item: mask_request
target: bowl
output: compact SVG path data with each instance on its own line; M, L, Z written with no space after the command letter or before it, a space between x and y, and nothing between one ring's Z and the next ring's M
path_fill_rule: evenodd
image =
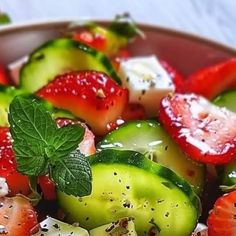
M216 63L231 57L236 56L236 49L218 43L204 38L186 33L151 25L139 24L140 27L147 37L145 39L139 38L130 45L131 52L135 55L146 55L155 54L168 62L179 70L183 75L187 75L200 68L206 66ZM5 65L14 61L26 55L43 43L62 34L62 32L68 31L72 21L66 20L59 20L61 21L40 22L24 24L4 26L0 28L0 63ZM109 23L108 21L96 21L100 24L105 25Z
M140 29L145 33L146 39L138 38L129 46L132 55L140 56L145 55L155 54L159 57L168 62L180 71L183 75L187 75L203 67L211 65L227 59L236 56L236 49L221 44L201 37L157 26L143 24L139 24ZM31 23L19 25L11 25L0 28L0 64L7 65L23 57L45 42L61 35L70 29L71 21L65 21L50 22L45 22ZM97 21L99 24L106 25L110 23L107 21Z

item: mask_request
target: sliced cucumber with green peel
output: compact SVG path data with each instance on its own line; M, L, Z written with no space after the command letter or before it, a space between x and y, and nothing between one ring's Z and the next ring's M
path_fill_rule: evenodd
M230 163L225 165L218 168L218 174L220 175L221 183L222 186L221 187L223 191L228 191L232 188L236 189L236 161L234 161ZM232 90L224 92L223 93L216 97L213 101L214 104L221 107L224 107L232 111L232 112L236 112L236 90Z
M60 205L64 211L69 222L79 222L81 226L89 230L119 219L125 217L133 217L136 231L139 236L149 235L150 232L155 232L159 236L176 236L189 236L194 229L198 220L200 209L200 200L186 181L178 176L171 170L157 163L152 162L140 153L131 151L110 150L103 150L89 158L91 166L93 178L92 184L93 188L90 196L79 198L67 195L62 192L58 191L58 200Z
M236 112L236 90L231 90L224 92L215 98L213 101L214 104L220 107L224 107L234 112Z
M98 144L97 148L100 149L133 150L144 154L154 161L164 165L169 168L189 182L193 187L196 193L200 194L202 192L204 184L205 169L204 165L198 164L194 162L188 158L186 156L172 139L162 127L159 123L153 120L147 121L132 121L127 123L105 136L105 138Z
M116 221L109 224L104 225L91 230L89 231L90 236L137 236L133 220L132 221L132 218L125 217L127 218L120 219Z
M70 39L62 38L58 39L52 40L43 45L39 48L34 51L30 56L28 61L23 67L20 72L20 84L21 88L27 92L31 93L35 92L44 86L50 81L54 79L57 75L74 70L94 70L101 71L107 74L113 78L117 83L121 83L120 79L114 70L108 58L103 54L79 42Z
M23 91L15 88L16 87L12 87L4 86L0 85L0 127L8 127L9 125L8 120L8 116L9 106L14 97L18 95L23 94Z
M89 236L88 231L80 227L74 226L60 221L50 217L49 217L44 220L44 221L40 223L40 227L39 231L35 234L32 236Z

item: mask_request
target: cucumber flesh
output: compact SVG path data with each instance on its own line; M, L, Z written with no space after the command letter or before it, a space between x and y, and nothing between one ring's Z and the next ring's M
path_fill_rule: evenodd
M236 112L236 90L232 90L224 92L223 93L216 97L213 101L214 104L220 107L224 107L232 111L232 112Z
M225 165L218 168L218 174L220 175L221 183L222 187L221 187L223 191L227 191L231 189L236 187L236 161L234 161L230 163ZM232 90L224 92L223 93L216 97L213 101L214 104L220 107L224 107L236 113L236 90Z
M205 169L204 165L199 164L191 160L183 153L175 142L171 138L158 122L152 120L147 121L132 121L125 124L107 135L97 146L98 150L102 149L133 150L145 154L152 160L161 164L173 170L177 174L182 177L191 184L197 194L201 193L203 189L204 183Z
M39 231L35 234L32 236L67 236L71 235L76 236L89 236L89 235L88 231L80 227L74 226L60 221L50 217L49 217L40 223L40 227Z
M28 61L22 68L20 72L20 87L27 92L31 93L35 92L44 86L50 81L54 79L57 75L71 71L76 70L94 70L101 71L107 74L117 82L120 83L122 82L114 70L111 64L105 55L79 42L70 39L62 38L58 39L52 40L43 45L31 54Z
M16 87L12 87L2 86L0 84L0 127L7 127L9 126L8 119L9 106L14 97L23 93L23 91L15 88Z
M60 205L66 214L67 219L71 222L79 222L81 226L89 230L119 219L125 217L133 217L136 230L139 236L145 236L154 231L159 236L173 236L173 232L178 236L189 236L195 227L199 216L200 202L197 196L187 182L179 177L171 170L159 164L152 162L143 155L137 152L131 151L104 150L90 157L90 161L93 177L93 189L90 196L79 198L58 191L58 200Z
M135 230L134 222L133 222L132 218L123 218L109 224L104 225L91 230L90 233L89 231L90 236L137 236L137 234Z

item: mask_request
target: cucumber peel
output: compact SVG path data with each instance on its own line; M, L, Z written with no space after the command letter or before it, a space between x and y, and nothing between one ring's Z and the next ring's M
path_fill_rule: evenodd
M93 178L93 189L91 195L81 198L77 198L58 191L58 197L59 203L67 215L67 219L71 222L75 221L80 222L81 226L89 230L119 219L125 217L133 217L137 234L141 236L147 235L150 230L157 230L160 236L171 236L174 231L176 236L189 236L196 225L201 209L199 199L187 182L179 177L171 170L161 165L148 160L145 156L137 152L131 151L103 150L89 158L92 170Z
M28 61L22 68L20 72L20 87L24 90L29 93L33 93L41 88L46 85L57 76L57 75L76 70L95 70L103 72L107 74L119 84L122 84L120 79L114 70L109 60L103 53L99 52L92 48L86 45L74 40L66 38L61 38L52 40L44 44L33 52L30 56Z

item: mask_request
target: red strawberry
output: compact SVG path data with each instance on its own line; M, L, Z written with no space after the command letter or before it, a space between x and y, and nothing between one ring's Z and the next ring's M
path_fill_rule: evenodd
M26 236L31 235L31 231L37 224L37 215L33 208L30 204L25 198L18 196L10 198L4 197L6 198L0 198L0 207L1 205L0 216L1 234L5 236Z
M184 80L181 74L173 67L168 63L166 61L162 60L160 60L160 62L163 67L168 73L172 79L176 88L177 93L178 91L178 90L182 85L184 81Z
M232 88L232 86L236 87L236 58L232 58L232 59L226 61L203 69L198 71L191 75L185 81L178 91L178 92L191 93L195 93L204 96L209 99L213 98L218 95L222 92L228 89Z
M207 221L208 229L208 235L211 236L235 236L236 234L236 191L234 191L224 195L221 197L215 202L213 210L211 211Z
M132 120L143 120L147 118L147 116L144 108L141 104L129 103L125 108L122 114L121 113L121 117L114 122L109 123L107 126L107 128L109 132L117 128L121 125L127 121Z
M54 182L50 179L48 175L42 175L44 176L39 176L38 179L38 184L39 184L43 194L44 199L50 201L56 200L56 186Z
M0 150L1 148L0 157L0 177L6 178L6 181L10 190L9 195L13 196L17 194L17 193L21 193L27 196L30 192L29 182L28 177L24 176L18 172L17 173L15 159L12 147L12 141L10 133L8 128L0 128Z
M95 34L91 32L87 31L84 31L80 32L75 32L73 36L73 39L77 41L79 41L97 50L102 51L105 49L106 40L104 36L100 34L97 33Z
M0 66L0 84L5 85L9 85L9 80L8 80L5 68L1 65Z
M193 94L173 94L175 95L164 98L161 103L159 117L164 126L173 138L186 153L193 159L204 163L217 164L223 164L231 161L236 158L236 114L224 109L215 106L204 98Z
M95 71L81 71L77 72L72 72L58 76L46 86L37 92L38 96L49 101L55 106L59 108L67 109L75 115L85 120L92 129L97 135L102 135L106 133L107 129L107 124L116 120L120 116L124 109L124 108L128 101L128 90L121 87L107 75L103 73Z

